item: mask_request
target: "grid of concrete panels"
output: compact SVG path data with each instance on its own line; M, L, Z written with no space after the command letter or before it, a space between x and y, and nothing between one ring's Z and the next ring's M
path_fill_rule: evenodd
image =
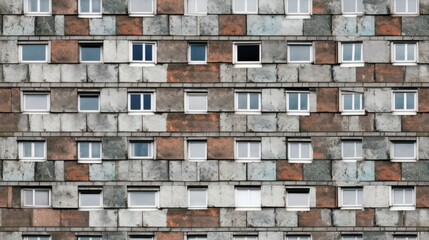
M341 1L313 1L312 17L304 19L285 18L285 2L281 0L259 0L258 14L242 15L232 13L232 0L208 1L207 16L185 16L184 0L157 0L157 15L148 17L129 17L127 1L103 0L102 18L79 18L77 0L52 0L52 16L24 16L23 1L5 0L0 3L1 24L0 49L1 74L0 107L1 154L0 239L20 240L25 236L42 235L57 239L75 240L77 236L101 236L105 239L120 240L146 233L158 239L185 239L195 234L207 235L207 239L230 239L252 233L260 239L282 240L290 236L310 236L314 239L340 239L353 233L365 239L392 239L406 236L427 239L428 152L427 96L428 2L421 0L418 14L404 16L393 14L393 1L363 1L363 14L356 17L342 16ZM160 192L160 209L152 211L129 211L126 192L132 187L157 187ZM233 64L233 46L234 42L256 42L261 44L261 66L257 68L235 68ZM129 46L131 41L149 41L157 43L157 64L152 67L133 67L129 65ZM132 91L149 91L156 93L156 109L153 115L128 115L127 94ZM261 113L257 115L235 114L234 93L245 90L261 92ZM239 187L260 187L262 209L258 211L239 211L235 209L235 189ZM49 92L51 101L49 114L22 113L21 102L23 92ZM20 62L19 45L30 42L43 42L49 45L49 63L29 64ZM234 141L238 140L261 141L261 162L234 162ZM362 42L364 67L339 67L340 43ZM77 141L102 141L103 163L87 164L77 162ZM315 58L312 64L293 65L288 62L287 43L312 42ZM18 143L24 141L46 141L47 160L40 162L19 161ZM305 91L310 93L310 116L288 115L286 92L292 90ZM128 142L134 139L152 139L156 145L155 160L133 160L128 158ZM188 114L184 112L184 93L190 90L208 91L208 114ZM287 142L296 139L311 141L313 156L311 163L293 163L288 160ZM416 65L392 66L392 50L395 43L417 43ZM51 206L47 208L23 208L22 189L45 189L51 190ZM417 94L415 110L411 115L397 115L392 109L393 91L411 91ZM308 189L311 201L309 211L291 211L287 209L286 190L292 187ZM365 115L341 115L341 95L344 91L363 93ZM103 210L81 211L78 206L79 189L103 189ZM79 64L79 44L90 41L102 43L103 64ZM392 161L391 143L397 141L417 141L416 162ZM207 139L207 162L191 162L185 159L185 141L194 138ZM363 187L363 210L344 209L340 205L341 188ZM208 210L189 210L187 203L187 187L203 186L208 188ZM392 189L406 188L413 189L414 210L393 210L391 196ZM188 44L195 41L208 43L207 65L188 65ZM341 141L351 139L362 141L363 161L347 162L342 159ZM96 92L100 94L100 113L78 113L78 94Z

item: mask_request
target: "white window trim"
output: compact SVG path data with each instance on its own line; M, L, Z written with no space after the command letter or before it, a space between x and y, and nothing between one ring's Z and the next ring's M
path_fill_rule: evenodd
M48 114L50 111L50 93L48 92L21 92L21 105L22 113L25 114L29 113L34 114ZM26 104L26 95L47 95L48 100L47 103L47 108L45 109L35 110L31 109L27 109Z
M50 43L48 42L18 42L19 60L20 63L49 63L50 61ZM30 60L24 60L23 57L23 45L41 45L45 46L45 60L38 61Z
M262 46L261 42L233 42L233 63L235 68L257 68L262 67ZM259 61L255 61L247 62L238 61L238 46L241 45L259 45Z
M260 187L244 187L238 186L236 187L235 188L235 197L234 195L235 201L235 210L238 211L260 211L261 209L262 202L261 189ZM238 192L240 191L258 191L260 195L260 202L258 206L239 206L239 205L237 201Z
M392 44L391 53L392 65L405 66L410 66L417 65L417 64L419 61L419 57L418 42L393 42ZM407 46L411 44L411 45L415 45L414 49L414 53L415 59L413 60L396 60L395 55L396 57L396 46L399 44L406 44L404 56L407 56Z
M207 8L205 12L190 12L189 9L189 5L188 0L184 0L185 8L185 14L183 15L196 16L203 16L207 15ZM198 1L196 1L197 6L198 5ZM207 4L207 0L205 0Z
M207 64L208 54L208 47L207 43L201 42L190 42L188 45L188 64L195 65L200 65ZM205 47L205 60L201 61L196 61L191 59L191 51L192 53L191 46L193 45L204 45ZM188 0L184 0L186 1Z
M144 239L147 240L155 240L155 236L151 235L138 235L135 234L131 235L129 240L136 240L144 237L147 238L152 238L150 239Z
M207 235L189 235L189 233L186 237L186 240L207 240Z
M289 211L310 211L310 204L311 198L310 194L311 194L310 188L308 188L302 187L304 188L297 187L293 187L291 188L286 188L286 199L285 197L286 203L286 210ZM307 205L295 206L289 206L288 199L289 195L289 191L298 191L301 190L308 190L307 197L308 195L308 202L305 204Z
M237 91L236 90L234 100L236 101L234 102L235 108L235 113L238 114L261 114L261 104L262 106L261 99L261 92L252 91L248 92L241 91ZM241 94L245 94L243 93L247 94L247 108L245 109L239 109L238 106L238 95ZM250 94L254 94L257 93L258 95L258 109L250 109Z
M103 7L103 0L100 0L100 12L93 12L92 9L93 0L90 0L89 2L90 6L89 7L90 11L88 12L82 12L81 9L81 0L78 0L78 17L81 18L100 18L102 17Z
M128 114L145 115L153 115L155 111L156 107L156 97L155 92L128 92ZM141 106L143 109L143 103L144 105L143 98L143 94L151 94L151 110L131 110L131 96L132 94L137 95L135 94L140 94L141 102Z
M234 235L233 238L233 240L258 240L258 235Z
M310 115L310 92L308 91L286 91L286 104L287 110L286 114L289 115L303 115L307 116ZM298 104L299 108L301 106L300 101L301 103L301 95L304 94L308 95L307 104L307 110L290 110L289 105L289 94L292 93L298 93L299 95L298 100Z
M43 240L47 238L49 239L47 240L51 240L52 239L50 235L25 235L24 237L23 235L23 240L29 240L31 238L37 238L37 240Z
M39 141L35 140L37 141L20 141L18 142L19 150L19 159L22 161L41 162L43 162L47 160L47 146L46 141ZM35 149L35 144L36 142L41 143L43 143L44 147L44 156L42 157L34 157ZM32 156L30 157L24 157L24 148L23 144L25 143L31 143L31 150Z
M363 202L364 204L364 200L363 198L364 196L363 191L364 191L363 187L339 187L338 192L338 203L340 208L343 209L364 209ZM362 205L344 205L344 198L343 190L346 190L344 189L353 190L355 191L356 198L357 196L357 192L358 190L362 190ZM357 203L357 198L356 201Z
M95 210L102 209L103 207L103 193L102 189L79 189L79 210ZM92 192L90 191L99 192L99 206L82 206L81 199L82 201L82 195L86 195L81 193L84 192Z
M78 144L78 162L81 163L101 163L102 161L102 152L103 154L102 147L102 142L100 141L79 141ZM95 144L100 144L100 157L98 158L91 157L91 156L87 158L84 158L80 156L80 144L83 143L89 143L89 154L92 155L92 145Z
M292 140L289 140L287 144L288 156L288 161L291 163L311 163L313 160L313 151L311 141ZM310 157L308 158L300 158L302 157L297 158L293 158L289 155L291 155L291 151L290 146L291 143L299 143L299 154L302 155L302 149L301 151L302 146L300 146L304 143L309 144L310 148L310 154L309 152Z
M364 102L364 94L361 92L360 92L341 91L340 92L340 100L339 98L340 105L340 109L341 115L365 115ZM360 103L361 109L359 110L345 110L344 107L344 103L345 101L344 96L347 95L353 95L352 101L352 105L354 106L355 98L354 96L356 95L360 95Z
M400 238L404 238L405 236L406 240L419 240L418 234L394 234L394 240L398 240Z
M417 114L418 106L418 91L416 90L392 90L391 99L391 110L393 115L415 115ZM395 98L395 94L397 93L414 93L414 109L395 109L395 103L396 105ZM407 101L405 97L404 99L404 106L408 105L407 104Z
M157 63L157 44L156 42L138 41L130 41L129 46L129 57L130 65L133 66L138 66L142 67L147 66L155 66ZM143 57L144 55L145 47L143 47L147 44L149 44L153 46L153 52L152 56L153 60L151 61L144 61L146 60L141 61L133 60L133 45L137 43L143 45L142 50L143 48Z
M190 114L207 114L208 112L208 92L206 91L186 91L184 95L184 96L185 113ZM190 95L203 96L207 97L206 98L206 103L205 110L191 110L189 109L190 99L189 100Z
M78 240L82 240L83 237L90 238L89 240L100 240L98 239L102 240L102 236L95 235L93 236L88 236L82 235L84 236L78 236Z
M245 0L245 10L243 11L237 11L235 8L235 4L236 6L235 1L237 0L232 0L232 13L235 14L258 14L259 8L259 1L257 0L255 0L257 5L256 8L256 12L252 12L248 10L248 1L253 1L251 0Z
M343 16L347 17L350 16L350 17L361 16L363 15L363 12L359 12L357 11L358 7L358 1L360 0L354 0L355 6L354 6L356 11L352 12L345 12L344 7L345 5L344 0L341 0L342 12ZM361 7L364 9L364 6ZM363 3L362 4L363 6Z
M21 191L22 200L22 204L23 208L50 208L52 204L51 199L51 189L45 188L23 188ZM49 202L48 205L36 205L35 202L35 192L37 191L48 191L48 198ZM29 191L30 189L32 192L33 204L31 205L25 205L25 191Z
M145 210L149 211L152 210L156 210L160 208L160 196L159 198L160 193L160 189L158 188L145 188L147 189L141 188L143 189L129 189L127 193L127 205L129 210ZM133 192L151 192L155 193L155 205L149 206L150 205L144 206L146 205L131 206L131 198L130 193Z
M101 107L100 102L100 94L98 93L93 93L90 92L86 93L79 93L78 96L78 112L92 113L96 113L100 112ZM81 110L81 97L87 97L90 96L97 96L98 98L98 110Z
M362 67L366 64L364 62L364 58L363 53L364 55L363 47L364 47L362 42L340 42L339 41L338 46L339 51L338 58L339 63L341 63L340 67ZM359 61L353 61L355 60L350 61L347 61L343 60L344 46L346 44L352 44L352 56L354 59L355 55L356 44L360 44L361 46L361 58L363 58Z
M355 238L352 240L362 240L362 234L342 234L341 237L342 240L347 240L344 238L352 238L350 237Z
M420 4L419 0L415 0L416 2L417 7L417 11L415 12L408 12L410 11L401 12L397 11L396 2L396 0L391 0L391 6L393 6L392 16L393 15L405 15L410 16L410 15L414 16L418 16L419 14ZM408 8L408 1L413 1L411 0L407 0L406 8Z
M128 6L129 16L155 16L157 13L157 2L156 0L152 0L152 11L148 12L140 12L132 11L132 1L130 0L128 0Z
M52 14L52 0L48 0L49 2L49 11L47 12L41 12L40 9L40 1L42 0L38 0L38 6L37 4L38 11L36 12L31 12L29 8L29 1L31 0L25 0L24 3L24 12L26 16L51 16Z
M100 42L80 42L79 45L79 59L80 63L86 63L90 64L91 63L102 63L104 62L103 57L103 44ZM96 45L100 47L100 60L98 61L94 61L82 60L82 45Z
M291 18L306 19L311 18L313 5L312 2L312 0L307 0L309 5L309 12L305 13L289 13L288 6L288 1L290 0L285 0L285 8L286 18ZM300 4L299 1L300 0L296 0L299 2L296 4Z
M132 140L130 141L129 142L129 149L128 154L130 159L154 159L154 156L156 156L155 149L155 141L151 140ZM146 142L151 144L152 152L151 150L152 155L150 156L134 156L133 153L134 147L134 143L138 143L140 142Z
M394 162L414 162L418 160L419 159L418 154L418 141L416 140L392 140L394 141L390 141L391 161ZM399 143L400 142L414 142L414 153L413 151L414 156L412 157L398 157L394 156L394 153L395 143Z
M311 43L307 42L294 42L292 43L287 43L287 63L290 64L302 64L313 63L314 61L314 46L312 42ZM310 59L306 61L301 61L291 60L290 57L290 47L296 45L303 45L310 46Z
M390 210L396 211L399 210L408 211L415 210L416 208L416 192L415 187L403 187L399 186L395 187L391 186L390 189L389 193L390 205ZM412 189L412 204L404 204L402 205L398 204L394 204L394 195L393 193L394 189L401 189L403 190L407 188Z
M207 209L208 207L208 188L206 187L188 187L188 209L192 209L196 210L201 209ZM190 199L191 201L191 196L190 198L191 192L192 190L196 190L205 191L205 205L203 206L191 206Z
M207 144L207 140L205 139L187 139L185 143L186 149L186 155L188 160L194 162L203 162L207 160L208 151L207 148L208 148ZM191 158L190 153L190 143L192 142L205 142L205 158Z
M354 144L354 150L356 155L357 146L356 142L361 142L363 145L362 140L358 139L342 139L341 144L341 150L342 160L346 162L354 162L363 160L363 149L361 150L362 152L362 156L360 157L355 157L357 156L351 157L345 157L344 154L344 143L347 142L353 142Z
M296 235L290 234L292 235L288 235L286 236L286 240L290 240L290 238L295 237L293 238L299 237L299 239L297 240L305 240L309 239L307 240L312 240L312 236L310 235L304 235L306 234L302 235L303 234L299 235L300 234ZM300 238L302 237L303 239Z
M236 162L260 162L262 157L262 152L261 154L262 148L262 146L261 141L249 140L236 140L234 146L235 158ZM250 154L250 149L249 144L252 143L258 143L259 147L259 153L258 157L255 158L253 157L239 158L238 153L238 144L241 143L247 143L247 151L249 156Z

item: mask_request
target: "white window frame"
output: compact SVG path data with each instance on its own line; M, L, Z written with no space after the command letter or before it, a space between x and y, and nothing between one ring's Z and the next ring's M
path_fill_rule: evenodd
M208 54L208 47L207 43L203 42L191 42L189 43L188 44L188 62L189 64L198 65L203 64L207 64ZM205 59L203 61L199 61L193 60L191 59L192 53L192 45L200 45L205 47Z
M256 235L236 235L238 236L234 236L233 239L234 240L258 240L258 236Z
M262 107L261 98L261 92L252 91L248 92L241 91L237 91L236 90L234 99L235 111L236 114L261 114L261 105ZM247 105L246 109L239 109L238 106L239 106L238 101L238 95L241 94L247 94ZM250 94L258 94L258 109L250 109Z
M103 154L102 147L102 142L100 141L78 141L78 162L81 163L101 163L102 161L102 152ZM81 144L83 143L88 143L89 145L89 153L91 156L87 158L84 158L80 156L80 152ZM100 144L100 158L92 157L93 154L92 151L92 145L95 144Z
M311 43L307 42L290 42L292 43L287 43L287 62L290 64L302 64L313 63L314 61L314 46L312 42ZM291 60L290 55L292 45L293 46L310 46L310 53L309 60L300 61L298 60Z
M101 107L100 102L100 94L98 93L90 93L92 92L85 93L83 92L78 94L78 112L93 113L101 112L100 111ZM81 110L81 97L90 97L88 96L92 97L97 96L98 98L98 109L96 110Z
M207 114L208 110L208 92L206 91L186 91L184 95L185 95L184 101L185 109L185 113L190 114ZM190 97L192 97L193 96L205 96L206 98L206 102L205 109L201 110L191 110L189 107L190 101Z
M127 194L127 203L128 209L133 210L156 210L160 208L160 189L158 188L139 188L135 189L128 189ZM155 205L140 205L132 206L131 203L131 192L151 192L155 194Z
M405 187L397 186L391 186L390 193L390 210L405 210L403 211L411 210L415 210L416 206L416 192L415 187L403 186ZM404 194L405 192L405 190L410 190L408 189L412 189L412 203L410 204L398 204L394 202L394 191L402 191ZM405 196L405 194L404 195L403 193L403 199Z
M136 41L130 41L129 48L129 57L130 65L135 66L153 66L157 64L157 44L156 42ZM136 44L142 44L142 55L144 59L145 53L145 46L148 45L152 45L152 56L153 60L152 61L148 61L143 59L142 61L137 60L133 60L133 45Z
M341 2L342 10L342 14L345 16L359 16L363 15L364 7L363 5L363 1L361 0L352 0L354 1L354 5L355 11L351 12L345 12L345 7L344 9L345 4L345 0L342 0ZM361 3L362 3L362 9L363 11L358 11L358 4Z
M155 240L155 237L151 235L132 235L131 237L130 235L130 240Z
M342 235L341 236L341 240L362 240L362 234L344 234Z
M155 92L128 92L128 113L131 114L147 114L151 115L154 114L156 108L156 104L155 100L156 100ZM137 95L139 94L140 96L140 100L141 108L145 107L144 106L144 100L143 95L148 94L152 95L151 96L151 109L149 110L139 109L141 110L132 110L131 107L131 95Z
M358 147L358 143L360 142L362 148L362 144L363 144L361 139L342 139L341 142L341 150L342 160L344 161L348 161L353 162L363 160L363 149L361 149L362 156L356 156ZM354 156L352 157L348 157L344 156L345 151L344 149L344 145L346 142L353 143L354 145Z
M393 90L392 93L391 98L392 114L397 115L415 115L417 114L418 106L418 91L414 90ZM403 94L405 93L414 93L414 109L397 109L395 108L396 104L395 94ZM408 106L407 105L407 99L408 98L404 97L404 107Z
M261 42L233 42L233 63L235 68L255 68L262 67L262 46ZM238 47L242 45L258 45L259 47L259 61L238 61Z
M417 240L419 239L417 234L395 234L394 236L394 240Z
M392 42L391 54L392 64L395 65L406 66L413 65L417 65L418 61L419 53L418 46L418 42ZM399 45L403 45L401 44L405 44L405 51L404 56L407 56L408 49L408 45L414 45L414 59L408 60L410 59L404 60L397 60L396 57L396 47Z
M187 15L202 16L207 15L207 8L205 12L191 11L190 12L191 6L189 6L189 0L184 0L185 2L185 15ZM199 8L197 6L193 6L193 9L196 10ZM206 1L206 5L208 5L208 1L206 0L199 0L202 1ZM198 1L199 2L198 0L194 2L196 3L194 4L198 5Z
M343 209L363 209L364 207L364 196L363 191L364 191L363 187L340 187L338 193L338 203L340 208ZM344 202L344 190L353 191L354 191L356 204L354 205L345 205ZM359 192L361 192L362 196L362 204L360 205L357 204L358 200L357 200Z
M101 42L79 42L79 59L80 63L103 63L103 43ZM100 59L99 61L95 61L83 60L82 57L82 45L90 45L99 46L100 52Z
M391 160L393 162L414 162L418 160L418 144L417 140L393 140L390 142ZM413 152L414 156L410 157L398 157L394 156L395 144L400 143L405 143L403 142L412 143L413 143L414 147L414 151Z
M286 203L286 210L291 211L309 211L310 209L311 193L310 188L304 188L306 187L300 188L293 187L291 188L286 188L286 195L285 199ZM309 191L307 193L308 201L305 205L295 206L290 206L288 201L291 194L293 194L294 190L296 194L297 191L304 193L305 191ZM290 192L292 193L289 193Z
M292 1L290 0L285 0L285 8L286 18L304 18L306 19L311 17L312 13L313 3L312 5L312 0L307 0L308 4L308 12L304 13L299 13L301 12L295 13L290 13L288 7L288 1ZM295 0L293 1L297 1L298 7L300 10L300 2L299 0Z
M340 101L340 107L341 115L365 115L364 102L364 94L361 92L355 92L345 91L341 91L340 96L339 103ZM354 109L355 101L355 96L358 95L359 95L360 103L360 109L355 110L357 109L348 110L344 109L345 103L345 96L348 95L352 95L352 105Z
M289 140L287 144L288 152L288 161L291 163L311 163L313 160L313 150L312 146L311 141L305 140ZM299 145L299 153L300 157L296 158L292 158L291 155L291 146L292 142L294 144L298 143ZM308 158L303 158L301 157L302 153L302 144L309 144L310 148L310 154L309 152L310 157Z
M130 0L128 0L128 6L129 16L152 16L156 15L157 11L157 2L156 0L152 0L152 10L147 12L142 12L132 11L132 1Z
M186 238L186 240L207 240L207 235L187 235Z
M25 235L24 237L23 235L23 240L27 240L37 238L37 240L43 240L47 238L49 240L51 240L52 239L50 235Z
M152 140L130 140L129 143L129 158L132 159L154 159L155 153L155 142ZM133 152L135 145L133 144L138 143L142 143L140 142L149 143L150 143L151 151L152 154L149 156L134 156Z
M22 92L21 95L21 108L23 113L29 113L36 114L34 113L46 114L50 112L50 93L48 92ZM27 108L26 99L28 95L46 95L47 97L47 108L43 109L35 109L37 110Z
M261 188L259 187L244 187L239 186L235 187L235 210L240 211L257 211L261 210L261 201L262 203L261 196ZM249 195L251 191L255 191L259 193L259 204L255 205L250 205L243 204L238 202L238 197L237 199L238 193L238 192L242 191L247 191L248 196Z
M82 240L83 237L88 238L90 239L88 240L102 240L102 236L78 236L78 240Z
M33 141L20 141L18 142L19 152L19 159L22 161L28 161L41 162L46 161L47 157L47 146L46 141L42 140L38 141L37 140ZM44 156L42 157L35 157L35 143L43 143L44 147ZM24 143L31 143L31 157L24 157Z
M392 0L393 11L393 15L419 15L420 3L420 1L418 0L405 0L406 2L406 11L401 12L397 10L397 0ZM411 1L415 1L416 3L417 8L415 12L413 12L409 11L408 6L408 2Z
M22 63L49 63L50 61L50 43L48 42L18 42L19 58L19 62ZM41 61L33 60L24 60L23 57L23 46L25 46L26 45L41 45L45 47L45 60L39 60Z
M186 151L187 159L190 161L197 162L206 161L207 159L208 152L207 149L207 140L205 139L187 139L186 142ZM204 142L205 144L205 157L203 158L192 158L191 155L190 144L191 146L192 142Z
M103 7L103 0L100 0L100 12L93 12L92 6L94 0L89 0L89 7L90 11L88 12L82 12L81 9L81 0L78 0L78 17L81 18L100 18L102 17Z
M290 115L310 115L310 92L308 91L286 91L286 100L287 114ZM298 107L301 108L301 99L302 95L307 95L308 99L307 100L307 110L300 110L302 109L295 110L291 110L289 104L289 94L298 94Z
M339 54L338 59L340 64L341 62L341 67L362 67L366 64L364 62L364 58L363 54L364 54L363 48L364 46L362 42L339 42ZM361 57L361 60L355 60L348 61L344 60L344 46L347 44L351 44L352 46L352 56L353 60L355 57L356 49L356 45L359 44L361 45L360 53Z
M287 235L286 238L286 240L291 240L293 238L294 238L293 240L312 240L312 236L310 235ZM299 239L296 239L297 238Z
M24 11L25 15L30 16L51 16L52 12L52 0L48 0L49 2L49 10L46 12L41 12L40 8L41 4L39 3L43 0L37 0L37 9L39 9L35 12L31 12L29 8L29 4L30 0L24 0Z
M232 0L232 13L235 14L258 14L259 6L259 1L257 0L245 0L245 10L243 11L237 11L235 5L236 7L236 0ZM256 11L254 12L249 10L248 7L248 1L255 1L257 6L256 7Z
M208 188L206 187L188 187L188 209L207 209L208 207ZM191 206L191 192L194 191L204 191L205 193L205 205L197 206Z
M93 210L102 209L103 207L103 190L101 189L80 189L78 190L79 200L79 210ZM81 203L82 197L82 195L86 195L82 192L99 192L99 205L97 206L82 206L82 201Z
M24 188L21 190L22 200L22 206L25 208L50 208L52 203L51 200L51 189L45 188ZM49 201L48 205L36 205L35 202L35 192L38 191L48 192L48 201ZM30 205L25 205L25 192L28 191L32 191L32 202L34 202Z
M235 146L234 151L235 149L235 160L238 162L260 162L262 157L262 146L261 141L255 140L236 140L234 146ZM238 156L238 145L241 143L246 143L247 145L247 149L248 157L243 158ZM258 157L249 157L250 155L250 144L252 143L257 143L259 146L259 153Z

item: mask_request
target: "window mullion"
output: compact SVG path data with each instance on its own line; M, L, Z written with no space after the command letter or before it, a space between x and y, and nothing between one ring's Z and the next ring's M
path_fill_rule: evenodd
M92 147L92 142L89 143L89 149L88 147L89 152L88 156L90 157L88 158L93 158Z
M352 61L356 61L356 55L355 50L356 44L353 43L352 46Z
M35 189L32 189L32 206L35 206L35 197L36 193L35 195Z
M144 93L140 94L140 105L141 103L140 110L143 111L144 111L144 94L142 94Z
M299 112L301 109L301 95L302 94L298 93L298 105L297 108Z

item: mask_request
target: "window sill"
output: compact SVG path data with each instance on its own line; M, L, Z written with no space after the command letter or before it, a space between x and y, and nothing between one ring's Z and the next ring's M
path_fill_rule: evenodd
M293 207L286 207L286 210L289 211L310 211L310 208L302 207L295 207L297 208Z
M261 68L262 66L262 64L260 63L249 64L241 63L234 63L234 68Z
M340 67L364 67L365 65L365 63L363 62L357 62L353 63L342 63L341 62Z
M414 16L419 16L420 14L416 12L412 13L403 12L401 13L392 13L391 16L394 17L399 17L403 16L407 17Z
M128 112L128 115L155 115L155 113L153 112Z
M208 15L207 12L203 12L205 13L186 13L183 15L188 16L207 16Z
M208 160L206 159L186 159L190 162L205 162Z
M81 164L101 164L102 162L102 160L78 160L78 163Z
M312 163L313 159L288 159L288 162L291 163Z
M415 111L394 111L393 110L392 115L415 115L418 113Z
M189 65L206 65L209 63L205 62L188 62Z
M209 208L205 207L188 207L189 210L206 210Z
M364 111L343 111L342 110L341 115L364 115L367 113Z
M35 13L31 12L32 13L28 12L23 15L28 16L52 16L52 13L37 13L33 12Z
M248 163L261 162L261 159L235 159L235 162L244 163Z
M289 115L306 116L310 116L310 112L288 112L287 110L286 114Z
M391 162L416 162L419 160L415 159L391 159Z
M250 207L237 207L236 206L235 211L261 211L261 207L252 207L254 208Z
M393 62L392 65L397 66L416 66L417 64L417 62Z
M102 14L101 13L99 14L80 14L79 13L78 18L102 18Z
M43 61L28 61L22 60L20 61L19 62L19 63L24 64L44 64L49 63L47 60Z
M342 158L342 161L345 162L353 163L354 162L363 161L363 159L361 158L354 158L352 159Z
M81 207L77 210L82 211L90 211L103 210L103 208L101 207L93 207L83 208Z
M129 157L129 159L136 160L154 160L154 157Z
M155 211L160 209L156 207L150 208L144 208L134 207L136 208L129 207L128 210L131 211Z
M235 111L235 114L242 115L260 115L263 113L260 111Z
M142 63L133 62L129 63L129 66L132 67L152 67L156 66L156 63Z
M26 209L31 208L39 208L48 209L53 207L50 206L22 206L22 208L28 208Z
M392 211L412 211L416 209L416 207L414 206L391 206L390 209Z
M46 111L39 111L41 112L37 111L25 111L21 113L24 114L50 114L50 112L48 111L44 112Z
M362 16L365 14L361 13L343 13L342 16L345 17L355 17Z
M311 18L311 14L294 15L288 15L288 13L286 13L286 17L284 18L289 19L309 19Z
M81 113L86 114L90 113L88 114L93 113L100 113L100 111L99 110L95 111L82 111L80 110L77 112Z
M206 111L185 111L185 114L197 114L204 115L209 113Z
M362 206L341 206L340 209L343 210L364 210L364 207Z
M156 15L153 13L130 13L129 16L132 17L153 17Z
M20 162L45 162L48 160L46 159L19 159Z

